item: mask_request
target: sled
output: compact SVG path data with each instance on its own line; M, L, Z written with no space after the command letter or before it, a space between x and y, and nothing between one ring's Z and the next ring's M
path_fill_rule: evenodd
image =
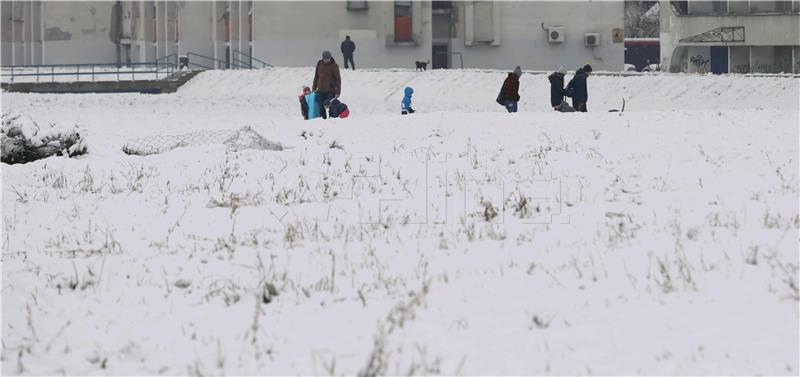
M561 112L575 112L575 109L566 102L567 101L562 101L560 105L558 107L558 111Z
M624 112L625 106L625 100L623 97L622 102L622 106L621 110L619 109L612 109L608 111L610 112Z
M320 117L319 110L316 100L317 93L313 92L305 96L305 99L308 105L308 120Z
M503 94L503 88L501 87L500 91L496 99L496 101L499 105L504 106L505 106L505 98Z

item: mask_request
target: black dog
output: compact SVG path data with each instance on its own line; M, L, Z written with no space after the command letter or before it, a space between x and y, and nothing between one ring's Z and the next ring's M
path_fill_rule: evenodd
M430 62L430 60L426 62L415 61L416 69L418 71L425 71L427 70L427 66Z

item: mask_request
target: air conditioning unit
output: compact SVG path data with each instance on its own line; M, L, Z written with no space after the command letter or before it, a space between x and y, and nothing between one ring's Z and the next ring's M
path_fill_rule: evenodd
M561 43L565 42L565 27L547 27L548 37L548 43Z
M600 37L599 33L586 33L585 36L585 46L592 47L599 46L600 44Z

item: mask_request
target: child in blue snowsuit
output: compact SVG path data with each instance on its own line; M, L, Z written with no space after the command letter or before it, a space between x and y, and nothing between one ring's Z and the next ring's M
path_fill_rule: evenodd
M401 114L405 115L416 112L411 106L411 98L414 92L411 87L406 87L404 91L404 96L401 103Z

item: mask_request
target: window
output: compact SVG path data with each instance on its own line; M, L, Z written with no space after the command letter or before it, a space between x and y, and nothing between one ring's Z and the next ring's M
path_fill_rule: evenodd
M179 9L175 3L167 3L166 10L167 22L168 24L166 33L168 39L173 41L178 44L179 40Z
M367 3L367 1L352 1L348 0L347 3L347 9L350 10L365 10L368 8Z
M432 1L432 9L435 10L450 10L452 7L452 1Z
M751 1L751 13L772 13L776 12L777 5L775 1Z
M412 27L412 1L395 1L394 6L394 16L395 42L408 42L413 40Z
M776 11L782 13L791 13L792 11L792 1L776 1Z
M474 1L474 41L479 42L492 42L494 38L493 37L493 1Z
M723 0L721 1L712 1L712 13L718 14L727 13L728 11L727 1Z

